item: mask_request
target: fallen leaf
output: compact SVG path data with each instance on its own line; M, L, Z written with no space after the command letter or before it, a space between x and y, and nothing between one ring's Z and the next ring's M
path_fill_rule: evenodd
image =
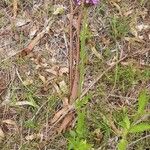
M70 124L74 117L73 113L69 114L67 114L61 124L59 128L58 129L58 133L60 133L66 131L66 130L70 125Z
M39 73L39 77L41 81L45 84L46 84L46 78L40 74Z
M63 108L57 112L56 113L51 121L51 124L53 124L57 122L58 119L59 121L59 119L68 109L68 107L65 107Z
M10 119L5 119L7 120L3 120L2 123L4 123L15 126L16 128L17 126L16 122Z
M37 26L33 26L30 30L29 36L31 40L33 37L34 37L38 30Z
M7 120L3 120L2 123L5 124L11 125L14 126L15 130L18 131L19 131L18 127L15 121L14 121L10 119L5 119Z
M69 71L68 67L63 67L59 69L59 76L63 76L63 74L65 74L69 73Z
M136 26L137 30L140 31L150 29L150 26L145 24L140 24Z
M59 87L56 83L53 83L53 85L56 91L60 96L62 92Z
M69 101L67 97L65 97L62 99L63 105L64 107L69 105Z
M5 137L5 135L2 129L0 127L0 144L2 142Z
M43 134L31 134L33 135L29 135L24 138L29 141L36 139L43 139Z
M16 26L19 27L23 26L29 23L31 21L28 19L17 18L16 21Z
M61 91L66 94L67 92L67 88L68 90L67 85L64 80L60 82L59 81L59 86Z
M27 80L23 81L23 85L26 86L33 84L33 80L31 79L25 79Z
M56 76L57 74L57 70L56 72L53 68L51 69L46 69L45 71L52 74Z

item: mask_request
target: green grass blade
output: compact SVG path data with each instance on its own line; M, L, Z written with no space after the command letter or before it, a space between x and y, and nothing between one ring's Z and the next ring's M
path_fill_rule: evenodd
M138 133L150 130L150 124L146 123L142 123L135 125L130 128L129 133Z

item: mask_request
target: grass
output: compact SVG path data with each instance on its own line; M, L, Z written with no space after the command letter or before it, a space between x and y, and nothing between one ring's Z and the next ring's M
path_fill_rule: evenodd
M124 38L129 32L129 28L130 30L129 25L129 19L124 17L122 17L112 16L109 21L110 23L110 34L112 38L112 39L116 41L118 39Z
M76 110L74 126L68 129L65 133L61 133L60 135L54 134L49 129L51 126L51 119L56 112L62 107L62 97L67 96L67 90L62 94L58 93L60 86L59 82L63 81L67 84L68 80L65 72L61 77L59 74L54 75L46 70L50 70L58 73L60 68L66 66L67 54L67 47L63 40L68 40L68 17L70 7L67 1L63 1L62 4L66 8L64 13L55 18L55 23L47 34L45 39L41 39L39 44L36 45L34 52L38 58L30 56L23 59L16 56L0 64L0 78L1 80L1 73L8 74L8 78L4 78L6 85L2 85L0 80L0 102L5 101L8 97L9 103L5 106L0 106L0 128L4 132L5 138L0 134L0 149L5 150L15 149L26 150L50 149L63 150L69 149L72 150L111 149L113 150L118 148L118 150L132 149L143 150L149 147L149 138L146 137L150 134L148 118L142 119L143 116L149 115L149 101L150 97L149 92L150 70L149 67L148 54L139 53L136 57L132 56L122 62L106 73L95 85L86 96L76 102L75 106ZM149 2L146 0L129 1L123 2L123 1L112 3L109 1L103 0L99 6L88 8L88 15L84 19L82 23L82 29L80 35L80 39L81 45L80 50L80 81L79 96L83 89L89 85L97 76L101 74L112 64L126 54L131 54L141 49L141 51L147 48L147 43L132 41L131 38L138 38L131 32L134 30L147 41L146 37L147 31L143 29L140 33L135 27L139 24L147 24L146 10ZM21 17L23 13L32 20L30 26L15 28L11 29L12 35L1 35L2 47L7 51L20 49L26 45L30 40L28 36L33 24L37 26L40 32L43 27L44 21L53 14L53 3L45 4L45 2L39 4L37 11L32 11L31 6L37 7L31 1L21 2L20 0L19 5L18 16ZM2 10L0 13L0 27L6 27L12 26L7 15ZM0 3L1 10L7 9L10 14L13 1L3 0L2 7ZM92 44L96 50L103 57L101 59L95 56L90 49ZM24 85L24 81L29 79L33 80L30 84ZM18 33L19 42L15 42L14 35ZM46 84L39 78L39 74L43 76ZM28 104L17 105L18 102L25 102ZM7 87L1 92L1 86ZM43 139L41 132L47 140ZM130 14L125 17L125 12ZM135 15L136 10L140 13ZM93 30L97 31L95 36ZM8 47L4 44L11 44ZM19 76L17 75L16 70L18 70ZM15 72L15 77L12 76ZM9 122L5 122L9 119Z

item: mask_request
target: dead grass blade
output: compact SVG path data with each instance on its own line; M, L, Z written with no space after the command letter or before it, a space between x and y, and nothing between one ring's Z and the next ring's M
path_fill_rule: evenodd
M18 8L18 0L13 0L13 15L14 19L16 19Z

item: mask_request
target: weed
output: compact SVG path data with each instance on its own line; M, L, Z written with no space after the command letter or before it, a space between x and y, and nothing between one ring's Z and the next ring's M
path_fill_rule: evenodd
M85 120L86 116L86 111L84 107L84 106L88 101L88 97L86 97L81 100L77 101L76 105L77 115L77 123L75 129L75 131L72 131L70 132L69 143L68 149L71 150L71 149L78 150L89 150L91 149L91 145L87 143L86 138L87 132ZM87 10L85 7L84 11L84 15L83 24L80 34L80 43L81 41L80 50L80 65L79 63L80 77L79 88L78 92L79 98L83 87L85 71L85 65L86 57L87 55L85 50L86 48L86 41L90 36L89 29L88 31L87 14Z
M87 103L89 98L88 97L84 97L82 100L78 101L77 101L76 105L77 115L77 123L75 127L75 131L70 131L70 132L68 140L69 141L68 146L68 150L91 150L92 146L89 144L88 144L86 140L87 136L87 131L86 124L85 120L86 116L85 104Z
M143 80L147 80L149 75L148 70L145 70L141 71L137 69L133 66L132 65L128 66L122 66L119 65L115 67L117 68L113 71L113 73L108 74L108 76L106 80L108 80L110 84L115 84L118 88L121 91L125 92L134 85L138 83L138 81ZM114 77L115 75L115 79Z
M126 36L129 32L129 24L128 26L129 22L129 19L124 17L117 18L119 17L116 16L114 16L109 19L110 27L110 34L113 40L116 41L118 39L120 39Z
M138 109L136 113L134 114L134 118L129 118L129 117L126 113L123 120L124 121L120 122L120 124L122 129L121 134L122 139L119 142L117 148L118 146L118 150L126 150L128 146L128 142L127 138L129 134L141 133L142 132L150 130L150 124L146 122L139 122L139 118L140 120L141 118L144 114L148 114L148 112L145 112L145 108L148 103L149 99L150 96L148 96L146 91L145 90L141 92L138 99Z

